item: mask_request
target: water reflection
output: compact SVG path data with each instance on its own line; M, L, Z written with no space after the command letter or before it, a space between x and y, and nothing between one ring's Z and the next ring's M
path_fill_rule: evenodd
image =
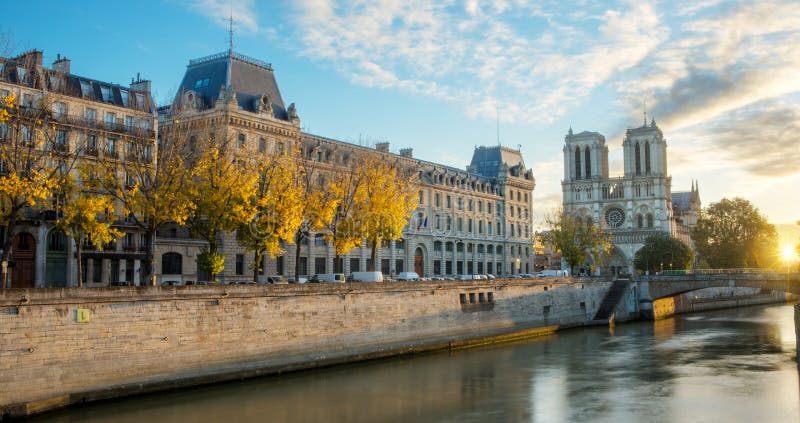
M577 330L514 344L359 364L115 401L45 416L36 421L59 422L140 422L229 421L233 423L258 422L534 422L591 421L623 422L644 421L666 422L741 421L777 422L800 421L797 366L794 362L794 336L792 310L788 305L723 311L646 323L617 326L613 331L603 327Z

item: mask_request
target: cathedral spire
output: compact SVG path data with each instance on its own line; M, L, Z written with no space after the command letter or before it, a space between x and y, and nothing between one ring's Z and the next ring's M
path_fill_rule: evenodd
M643 99L643 116L644 114L643 122L643 126L647 126L647 114L646 103L646 99Z
M230 5L229 24L228 34L229 38L229 53L233 54L232 53L234 48L233 35L234 35L233 24L232 1Z

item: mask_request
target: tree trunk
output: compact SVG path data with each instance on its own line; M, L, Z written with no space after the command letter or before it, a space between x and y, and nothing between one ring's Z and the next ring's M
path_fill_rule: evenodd
M1 262L6 263L6 266L0 267L0 289L4 289L7 288L8 280L8 266L12 251L13 241L15 234L16 219L12 216L8 225L3 230L4 234L3 251L0 260Z
M299 259L301 255L301 246L302 234L299 230L295 236L295 266L294 273L295 281L299 283L300 269L300 264Z
M254 258L253 277L253 281L257 283L258 281L259 270L261 269L262 264L260 260L261 256L260 252L257 249L254 253Z
M377 251L380 240L376 238L372 244L370 258L371 256L371 262L370 269L366 269L369 271L375 271L376 267Z
M81 248L82 236L80 240L76 240L76 248L77 270L77 274L78 288L83 287L83 276L82 265Z
M143 271L146 277L145 282L146 285L154 285L154 252L156 227L148 227L145 233L145 258ZM135 286L136 285L135 281L133 281Z

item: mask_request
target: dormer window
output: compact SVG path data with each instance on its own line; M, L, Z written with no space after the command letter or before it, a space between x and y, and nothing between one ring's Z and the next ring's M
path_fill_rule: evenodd
M210 83L210 78L207 78L203 79L196 81L195 85L195 89L207 87Z

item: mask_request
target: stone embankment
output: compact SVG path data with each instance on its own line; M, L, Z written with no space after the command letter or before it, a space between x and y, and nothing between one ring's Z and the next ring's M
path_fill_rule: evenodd
M166 287L123 287L88 289L0 289L0 416L24 416L72 404L134 394L303 369L395 355L456 348L548 333L562 328L590 324L611 282L584 282L567 279L318 284L265 286L261 285Z

